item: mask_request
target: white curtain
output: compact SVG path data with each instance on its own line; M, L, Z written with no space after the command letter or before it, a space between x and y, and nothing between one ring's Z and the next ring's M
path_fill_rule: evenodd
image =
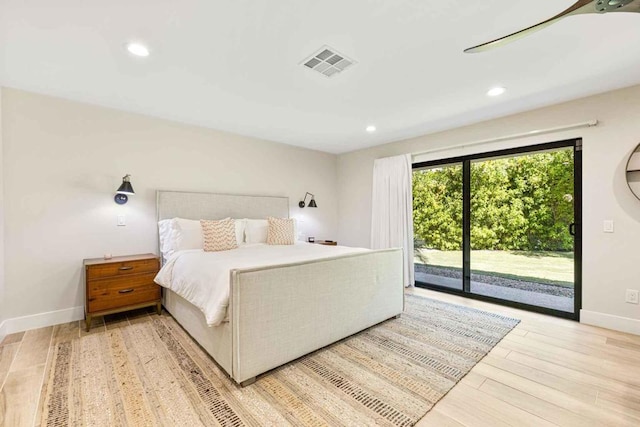
M411 155L394 156L375 160L373 174L372 216L371 245L373 249L380 249L402 247L404 251L404 278L406 287L414 286L414 264L413 260L414 250L413 238L412 177Z

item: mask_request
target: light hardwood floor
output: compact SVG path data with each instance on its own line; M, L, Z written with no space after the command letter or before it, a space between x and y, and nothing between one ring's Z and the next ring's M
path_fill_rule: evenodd
M407 292L520 318L522 322L510 333L457 385L419 422L418 426L564 426L640 426L640 337L519 310L421 289L414 289ZM49 362L50 347L60 340L87 334L78 321L67 324L34 330L8 336L0 345L0 425L10 427L39 425L39 409L44 373ZM94 319L91 334L148 319L149 310L140 311Z

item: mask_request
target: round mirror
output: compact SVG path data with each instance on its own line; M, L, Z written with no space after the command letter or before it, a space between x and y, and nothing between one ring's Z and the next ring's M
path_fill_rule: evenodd
M631 155L628 161L626 171L626 177L629 187L636 197L640 200L640 143L635 149Z

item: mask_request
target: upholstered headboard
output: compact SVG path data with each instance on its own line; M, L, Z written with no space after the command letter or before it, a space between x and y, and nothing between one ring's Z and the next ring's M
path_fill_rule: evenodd
M170 219L176 217L195 220L206 219L240 218L263 219L269 216L284 218L289 218L289 199L284 197L234 195L224 194L189 192L167 191L157 191L157 220ZM162 263L166 262L163 257Z
M270 216L284 218L289 218L289 197L255 196L222 194L190 192L166 191L157 191L157 220L161 220L177 217L196 220L203 219L220 219L228 217L235 218L248 218L261 219Z

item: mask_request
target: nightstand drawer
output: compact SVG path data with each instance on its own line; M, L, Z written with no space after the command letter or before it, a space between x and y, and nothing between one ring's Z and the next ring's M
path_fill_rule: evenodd
M149 272L158 272L158 259L145 259L143 260L127 261L87 266L87 278L88 280L100 278L104 278L118 276L135 274Z
M104 310L114 309L131 305L159 300L161 296L160 291L160 287L156 284L149 284L137 287L132 287L121 289L112 289L106 294L89 298L89 312L98 312Z
M128 277L115 277L106 279L90 280L87 283L87 287L88 297L90 298L105 296L116 296L125 294L129 292L120 292L130 289L134 289L143 288L149 285L158 286L153 280L155 276L155 273L147 273Z

